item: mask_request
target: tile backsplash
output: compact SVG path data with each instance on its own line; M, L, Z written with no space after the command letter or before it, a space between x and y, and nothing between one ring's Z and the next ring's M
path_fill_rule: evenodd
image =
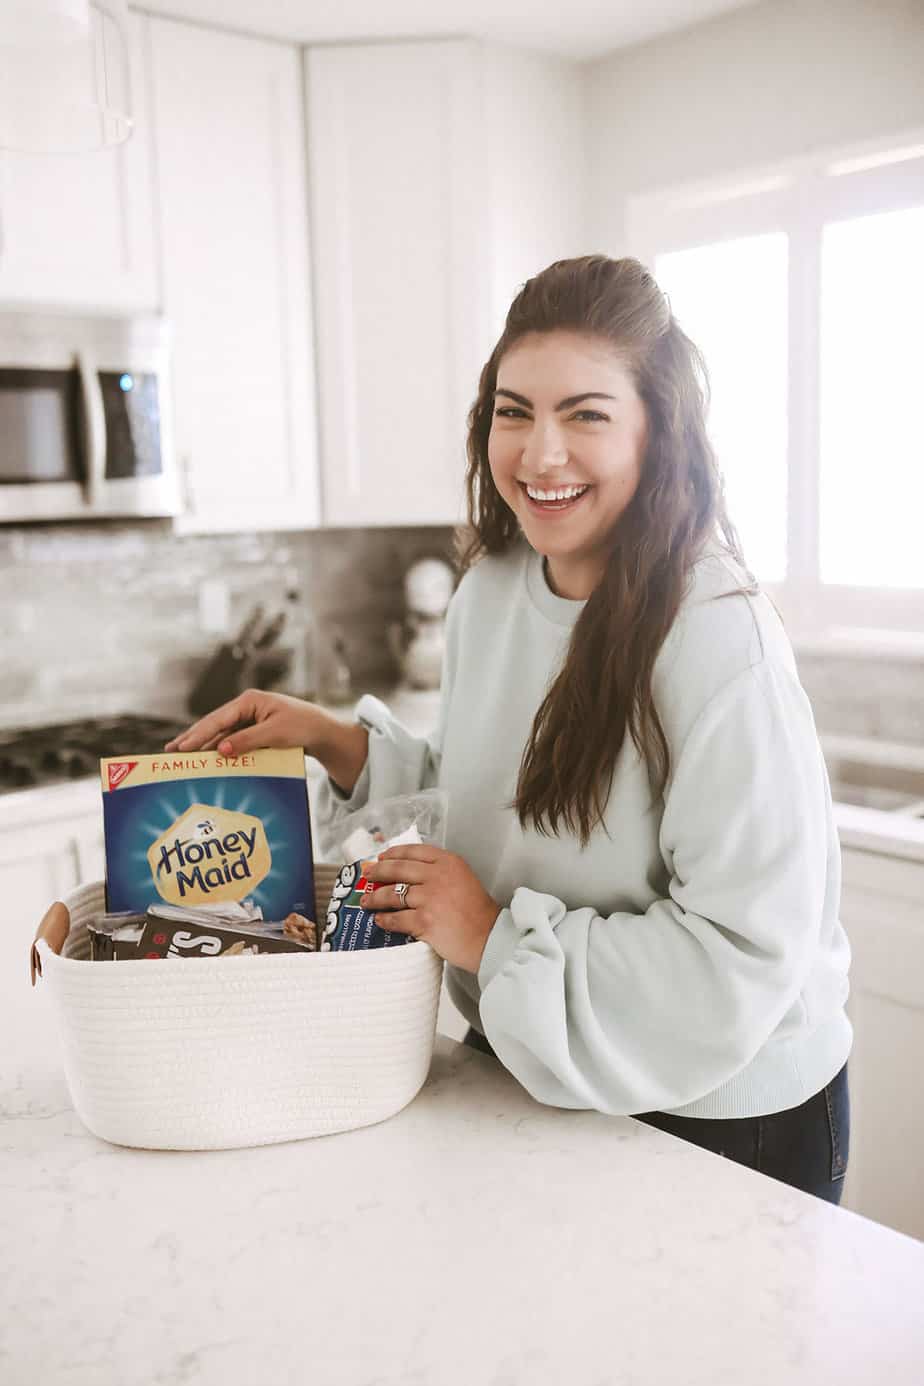
M175 536L168 523L55 525L0 529L0 589L4 592L0 622L0 725L155 707L165 703L182 706L193 681L223 639L221 634L201 630L199 591L203 583L215 578L228 588L229 634L234 634L256 602L272 613L285 604L288 584L294 576L302 598L289 606L289 619L279 644L305 639L306 612L315 622L318 649L323 656L334 634L342 633L355 686L386 681L398 674L387 641L387 627L403 614L403 575L411 562L422 555L450 555L452 534L449 528L346 530L184 537Z
M800 679L810 699L819 731L905 743L924 744L924 658L887 657L880 654L864 656L840 654L821 654L796 651Z
M415 558L432 554L450 556L452 537L450 528L333 530L245 535L177 537L165 522L131 524L55 525L0 529L0 726L170 704L181 707L194 680L223 637L201 629L199 592L203 583L216 578L228 588L230 633L234 633L256 601L272 612L285 603L287 584L294 574L302 599L292 605L281 644L304 638L304 613L313 618L322 655L335 632L342 632L356 691L397 676L386 629L402 615L404 571ZM924 744L924 659L865 657L797 652L798 667L820 731Z

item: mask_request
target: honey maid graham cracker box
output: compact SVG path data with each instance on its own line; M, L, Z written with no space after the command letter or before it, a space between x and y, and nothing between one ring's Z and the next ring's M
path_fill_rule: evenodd
M249 899L262 908L265 920L281 920L293 910L315 919L311 832L303 751L295 749L257 751L231 758L211 750L101 759L108 911L141 911L158 902L194 906Z

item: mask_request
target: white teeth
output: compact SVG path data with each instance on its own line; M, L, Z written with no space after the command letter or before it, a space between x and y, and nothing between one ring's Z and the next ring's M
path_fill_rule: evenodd
M530 498L539 501L560 501L573 499L582 494L588 489L587 485L566 487L548 491L543 490L527 485L526 489Z

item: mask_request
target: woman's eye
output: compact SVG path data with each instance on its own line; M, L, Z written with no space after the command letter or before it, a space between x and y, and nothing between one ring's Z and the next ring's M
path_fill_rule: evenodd
M609 422L609 416L593 409L578 410L571 416L569 421L590 422ZM531 416L523 408L516 406L498 406L495 410L495 417L510 419L524 419L528 420Z

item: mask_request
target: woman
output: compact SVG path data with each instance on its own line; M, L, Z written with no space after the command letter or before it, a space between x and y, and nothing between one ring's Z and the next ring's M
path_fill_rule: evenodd
M329 770L322 811L335 819L372 801L438 783L449 792L448 849L400 846L384 854L375 870L375 908L388 913L388 926L425 939L447 961L447 989L471 1027L466 1039L498 1059L541 1103L634 1116L835 1203L840 1199L850 1134L846 1063L853 1035L845 1013L849 944L839 921L840 859L828 781L810 709L781 621L744 566L705 427L705 370L653 278L635 260L588 257L554 264L522 287L484 371L468 425L470 535L461 557L464 576L450 606L439 727L431 739L413 738L377 699L365 697L349 727L298 700L251 691L201 720L166 749L214 747L233 755L255 747L302 744Z

